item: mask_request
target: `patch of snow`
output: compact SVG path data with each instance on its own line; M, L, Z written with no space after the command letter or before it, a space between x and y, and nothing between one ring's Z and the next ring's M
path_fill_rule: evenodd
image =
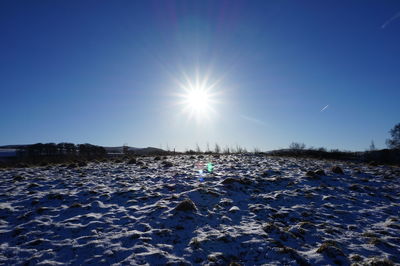
M105 265L132 264L139 265L182 264L223 265L234 262L244 265L317 264L321 265L382 262L400 263L400 193L399 178L386 178L390 176L400 176L400 169L383 166L369 166L316 160L240 155L222 155L218 158L205 155L201 161L212 162L215 167L213 173L205 173L203 182L199 182L194 160L189 156L168 156L167 161L173 164L165 168L162 162L151 157L139 159L147 168L139 164L115 163L108 162L90 163L84 167L71 169L59 166L12 169L0 169L0 264L12 265L17 264L86 264ZM339 164L345 174L332 173L331 168ZM307 171L314 171L322 169L326 175L306 175ZM177 208L183 201L185 206Z

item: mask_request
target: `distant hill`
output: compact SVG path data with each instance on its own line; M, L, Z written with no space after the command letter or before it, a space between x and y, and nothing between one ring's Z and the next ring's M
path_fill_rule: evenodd
M122 153L123 151L123 146L117 146L115 147L103 147L106 149L107 153ZM131 151L139 150L141 148L132 147L128 147L128 150Z
M146 148L138 149L134 151L135 153L140 154L146 155L149 154L164 154L168 153L168 152L162 149L152 147L148 147Z
M30 145L26 144L23 144L25 145L6 145L0 146L0 149L15 149L22 148Z
M132 147L128 147L128 151L138 155L158 154L163 154L168 152L162 149L152 147L142 148ZM119 146L115 147L103 147L106 149L107 153L123 153L123 146Z
M141 155L160 154L167 154L168 152L162 149L151 147L142 148L132 147L128 147L128 151L137 155ZM32 145L33 144L19 144L15 145L6 145L0 146L1 156L15 156L16 154L16 150L19 149ZM123 146L118 146L114 147L104 147L108 154L113 153L117 154L119 153L123 154Z

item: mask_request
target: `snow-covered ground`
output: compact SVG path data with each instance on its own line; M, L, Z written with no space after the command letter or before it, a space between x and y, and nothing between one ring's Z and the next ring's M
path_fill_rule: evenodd
M55 265L59 264L82 265L106 265L115 264L148 265L228 265L233 262L239 263L231 265L315 265L363 263L373 265L381 265L385 262L400 263L400 170L384 166L375 167L340 162L238 155L223 155L218 158L213 157L179 156L158 160L150 157L138 159L141 163L135 164L103 162L75 168L56 166L0 170L0 264L11 265ZM206 174L202 183L196 168L199 162L214 164L214 172ZM330 168L335 165L341 166L345 174L333 173ZM162 160L172 162L169 168ZM314 174L306 172L324 170Z

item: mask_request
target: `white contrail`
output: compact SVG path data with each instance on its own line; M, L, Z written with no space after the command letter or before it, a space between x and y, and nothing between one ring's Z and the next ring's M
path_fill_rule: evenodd
M240 117L244 119L254 123L257 124L262 125L266 125L266 123L256 118L247 116L245 115L240 115Z
M399 12L385 22L381 27L383 29L386 27L393 21L400 17L400 12Z
M320 112L322 112L329 107L329 104L327 105L326 106L322 108Z

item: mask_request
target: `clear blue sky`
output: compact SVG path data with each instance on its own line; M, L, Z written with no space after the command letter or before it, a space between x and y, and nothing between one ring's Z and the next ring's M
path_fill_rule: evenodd
M194 148L197 142L203 149L208 141L213 148L215 141L222 146L238 144L251 150L255 147L265 150L287 147L292 141L303 142L308 146L358 150L367 149L373 139L378 148L384 148L388 132L400 119L400 1L163 1L14 1L2 0L0 4L0 96L1 102L0 131L0 145L45 142L60 142L89 143L107 146L119 146L126 142L129 146L144 147L149 146L178 149ZM210 84L219 81L212 89L213 112L204 113L203 119L193 119L185 112L178 96L184 90L177 85L185 82L185 76L194 81L197 75L201 81L208 77Z

